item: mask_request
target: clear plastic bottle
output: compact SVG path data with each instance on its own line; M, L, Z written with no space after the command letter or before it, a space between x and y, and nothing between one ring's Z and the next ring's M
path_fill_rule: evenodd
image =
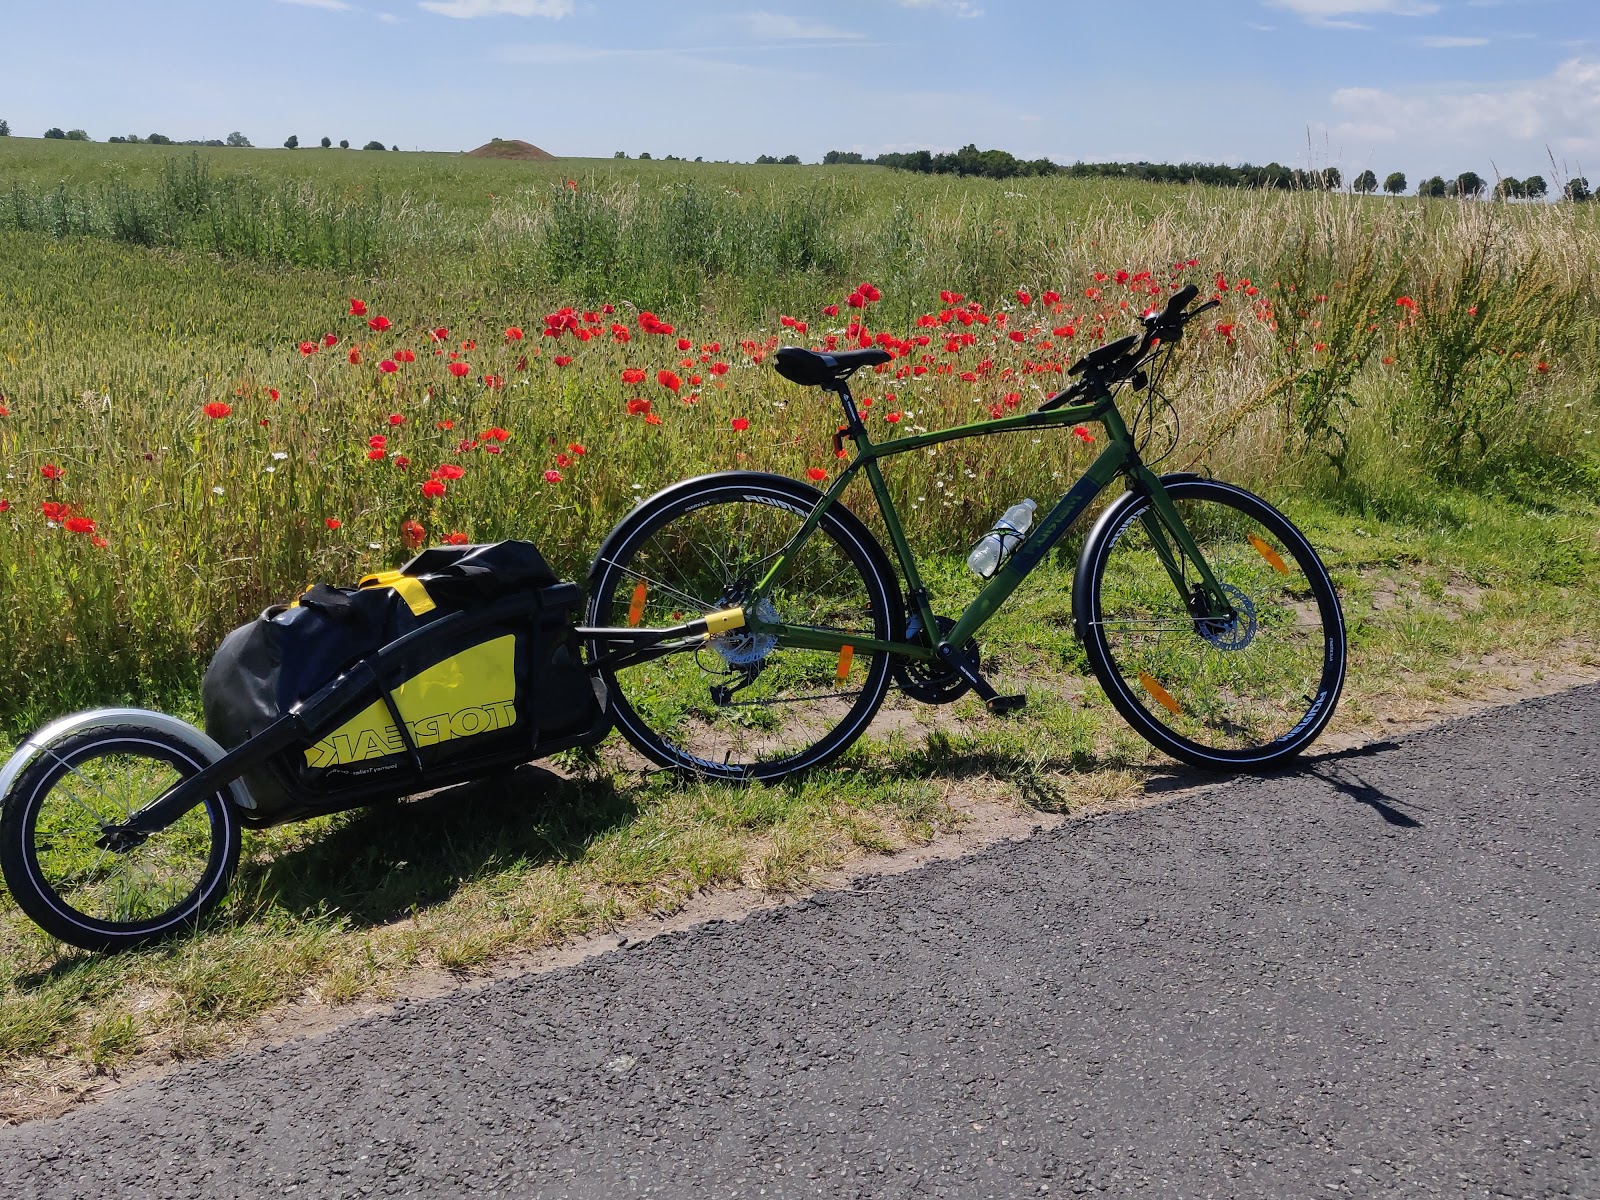
M1010 508L974 546L967 561L970 569L979 576L986 579L992 577L1004 561L1021 542L1031 526L1037 505L1033 499L1024 499Z

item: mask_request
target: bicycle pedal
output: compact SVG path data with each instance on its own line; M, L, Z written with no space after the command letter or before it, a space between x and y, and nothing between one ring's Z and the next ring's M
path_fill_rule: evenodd
M996 715L1005 715L1024 708L1027 702L1026 696L1021 694L1007 696L997 695L989 698L986 702L990 712Z

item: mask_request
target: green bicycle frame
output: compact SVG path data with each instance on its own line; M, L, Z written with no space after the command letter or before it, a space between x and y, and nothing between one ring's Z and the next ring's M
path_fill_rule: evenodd
M755 604L775 586L789 559L802 546L859 473L865 472L924 630L937 629L929 597L880 468L880 460L925 447L978 436L1069 426L1091 421L1103 424L1109 445L1036 526L967 607L945 639L950 646L963 646L998 610L1095 498L1121 473L1151 498L1151 509L1141 519L1183 603L1189 607L1191 598L1181 563L1187 559L1198 572L1209 610L1197 617L1218 617L1229 613L1229 601L1156 474L1141 462L1129 431L1109 391L1090 403L980 422L873 444L846 385L842 381L836 389L849 422L839 435L855 442L856 456L838 476L746 600L745 611L751 630L777 637L781 645L835 652L848 645L858 650L884 651L916 659L933 659L935 651L931 646L857 636L808 626L761 622L754 617Z

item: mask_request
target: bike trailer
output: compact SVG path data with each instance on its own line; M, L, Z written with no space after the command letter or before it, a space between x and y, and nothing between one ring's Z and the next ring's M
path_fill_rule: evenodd
M579 586L558 581L535 546L523 541L429 548L398 570L366 577L355 589L316 584L287 606L276 606L226 636L201 685L206 732L227 750L236 749L339 679L349 680L322 697L314 742L294 742L243 774L253 805L250 824L269 824L453 783L604 737L610 727L602 688L583 665L574 623L583 599Z

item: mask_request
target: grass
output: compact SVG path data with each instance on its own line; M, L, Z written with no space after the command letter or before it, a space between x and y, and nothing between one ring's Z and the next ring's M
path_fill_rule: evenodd
M0 748L67 708L129 701L195 716L198 677L222 633L315 578L345 581L408 556L404 522L480 540L530 536L570 575L641 495L705 469L831 470L835 414L820 396L779 382L765 360L775 342L847 338L851 319L915 345L887 376L863 380L875 432L976 420L1059 387L1055 368L1127 324L1175 276L1227 287L1224 307L1184 352L1159 444L1173 443L1167 465L1206 468L1278 501L1324 552L1352 626L1352 674L1339 722L1350 729L1481 690L1497 670L1596 666L1600 643L1598 231L1593 211L1252 194L1057 180L999 184L906 178L879 171L592 163L514 164L441 156L64 146L0 141L0 656ZM334 1005L393 994L422 970L466 971L741 883L782 893L851 857L921 842L962 824L961 796L1067 811L1122 794L1166 766L1123 726L1090 683L1070 625L1070 577L1080 529L982 635L986 669L1030 695L1022 718L994 721L969 698L941 710L893 702L838 768L783 787L734 790L650 777L615 747L436 795L250 835L233 899L197 937L112 960L63 951L0 899L0 1068L20 1113L104 1070L212 1049L258 1014L306 995ZM960 561L969 542L1021 495L1047 501L1093 453L1075 441L1016 438L956 444L897 463L890 482L943 613L955 613L977 588ZM545 314L606 304L597 338L541 338ZM880 302L827 316L865 278L883 290ZM353 295L394 323L382 332L347 312ZM444 464L462 467L440 498L420 486ZM669 335L643 332L642 309L678 327ZM339 344L302 357L298 345L331 332ZM417 356L391 375L376 368L401 348ZM446 372L450 352L472 365L463 379ZM72 220L36 228L53 203Z

